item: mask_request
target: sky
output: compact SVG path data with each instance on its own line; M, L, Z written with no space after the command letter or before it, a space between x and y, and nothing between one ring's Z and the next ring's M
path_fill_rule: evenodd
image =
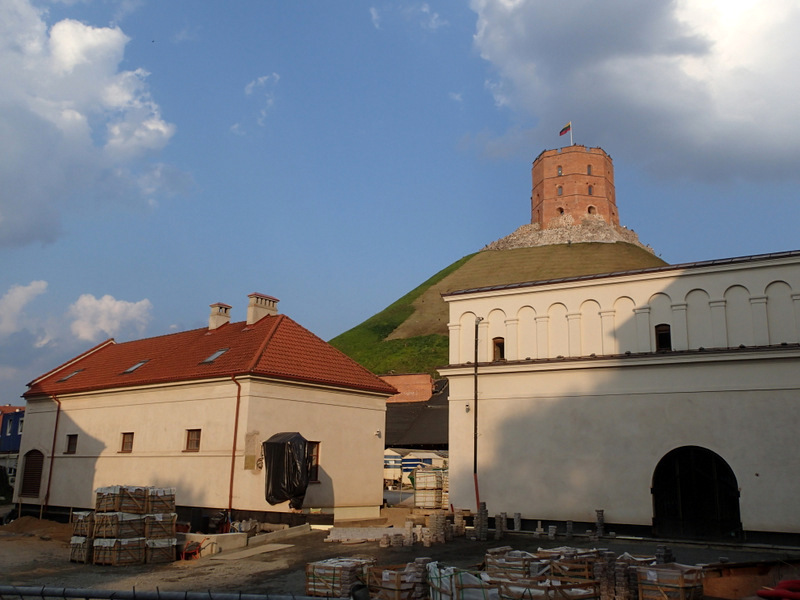
M372 316L449 264L530 222L531 163L541 151L570 144L558 131L571 121L574 143L601 147L613 157L620 220L667 262L678 263L800 249L800 102L800 3L796 0L493 0L405 2L375 1L1 0L0 5L0 404L19 404L29 381L108 338L124 341L206 326L212 302L228 303L234 320L244 320L250 292L278 297L279 310L327 341Z

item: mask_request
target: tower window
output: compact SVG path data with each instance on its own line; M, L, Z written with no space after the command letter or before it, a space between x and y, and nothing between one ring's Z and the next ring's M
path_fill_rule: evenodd
M558 186L557 189L557 195L561 196L562 194L562 186Z
M591 175L592 173L592 167L591 165L587 165L587 175Z
M560 166L557 166L557 174L558 176L562 176L563 173L562 166L558 165Z
M660 324L655 326L655 332L656 352L668 352L672 350L670 326L669 324Z
M588 209L588 214L592 214L592 215L596 214L596 207L593 206L589 206Z
M493 361L505 360L504 345L504 338L500 337L496 338L493 338L492 342L493 346Z
M559 215L563 215L564 214L564 210L563 207L558 207L557 212L558 210Z
M590 185L588 187L588 195L593 195L593 187L594 186Z

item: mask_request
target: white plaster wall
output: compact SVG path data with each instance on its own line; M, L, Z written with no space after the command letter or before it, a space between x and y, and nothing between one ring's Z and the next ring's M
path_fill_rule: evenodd
M741 490L740 509L745 530L800 532L800 517L796 510L796 499L800 493L800 453L792 451L797 423L796 404L800 389L797 366L800 352L790 356L730 357L704 362L666 362L656 356L632 364L602 360L588 368L571 363L522 367L484 367L479 374L479 409L478 466L480 495L491 513L520 511L524 518L568 520L594 522L596 509L604 509L607 522L650 525L653 517L650 489L656 464L671 450L686 445L702 446L720 455L732 468ZM456 507L476 508L473 480L473 412L465 413L464 404L473 402L473 375L465 369L450 373L450 468L451 500Z
M95 488L113 485L176 487L176 503L180 505L228 508L236 408L237 386L229 380L63 397L61 403L48 505L93 508ZM350 393L309 386L243 381L234 471L233 508L240 509L288 511L288 503L272 507L266 501L264 471L245 467L245 456L276 432L298 431L310 440L321 442L320 458L322 482L309 488L306 505L341 510L348 515L376 515L382 502L383 439L375 436L376 431L383 433L385 418L385 397L366 394ZM47 492L56 409L54 400L29 400L20 455L35 447L45 455L40 502ZM201 429L200 452L185 452L186 429ZM133 452L119 453L122 432L134 432ZM78 434L77 453L64 454L68 434Z

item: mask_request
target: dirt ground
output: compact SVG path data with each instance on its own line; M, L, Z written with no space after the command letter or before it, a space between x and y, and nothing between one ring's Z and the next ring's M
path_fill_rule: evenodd
M290 547L233 560L219 560L212 557L162 564L116 567L74 563L69 560L70 525L24 517L0 528L0 585L61 587L82 589L240 592L305 595L305 568L308 563L332 557L359 556L374 557L379 565L400 565L426 555L445 565L467 568L480 566L487 549L507 545L515 549L533 551L537 549L561 546L606 548L616 553L628 552L639 555L655 555L657 541L604 539L594 544L586 538L551 540L534 538L528 534L507 534L502 541L478 542L463 538L429 548L422 547L380 548L377 542L347 544L324 541L327 531L317 530L285 541ZM669 543L678 563L686 564L717 563L722 557L733 563L751 561L782 561L800 558L800 552L781 548L718 546Z

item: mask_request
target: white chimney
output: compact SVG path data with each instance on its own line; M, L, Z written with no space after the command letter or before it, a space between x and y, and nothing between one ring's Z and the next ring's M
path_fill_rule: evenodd
M260 320L265 316L278 314L277 305L279 301L277 298L257 293L253 293L247 296L250 299L247 310L247 324L250 325Z
M223 303L215 303L210 305L211 311L209 318L209 330L214 330L221 326L230 322L230 312L231 306Z

